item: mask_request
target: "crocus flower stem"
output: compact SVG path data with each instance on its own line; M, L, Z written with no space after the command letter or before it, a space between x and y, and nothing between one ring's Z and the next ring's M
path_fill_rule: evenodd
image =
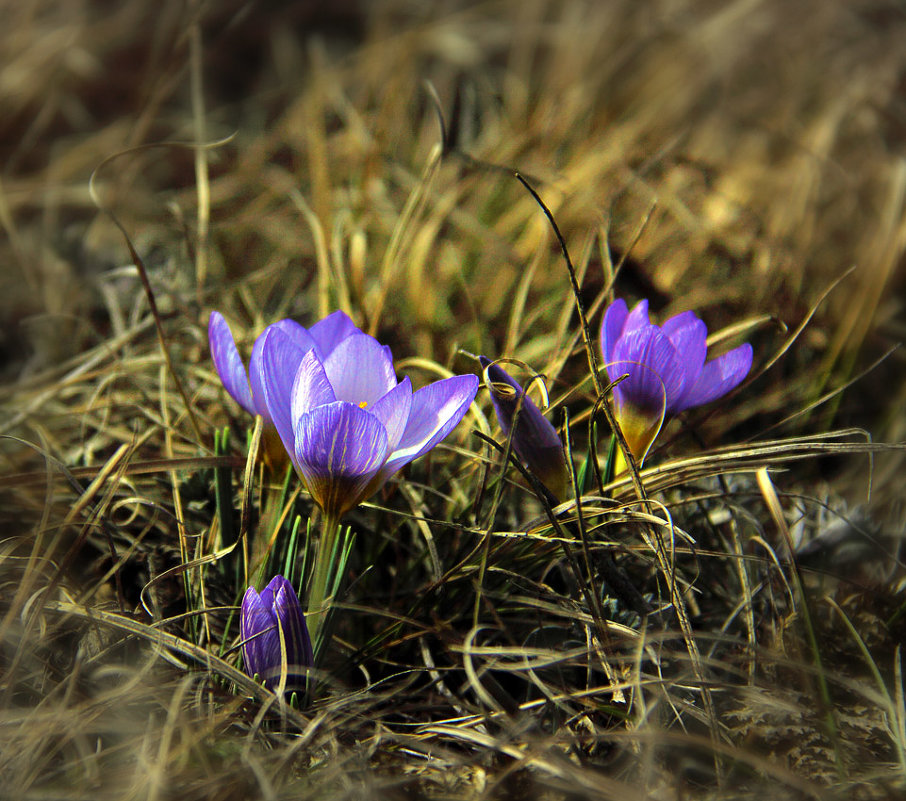
M328 598L331 584L337 570L337 550L340 544L340 533L339 516L323 515L322 520L321 534L318 544L314 561L308 599L308 624L310 633L315 646L315 652L318 653L324 625L329 612L329 607L325 607L325 602Z

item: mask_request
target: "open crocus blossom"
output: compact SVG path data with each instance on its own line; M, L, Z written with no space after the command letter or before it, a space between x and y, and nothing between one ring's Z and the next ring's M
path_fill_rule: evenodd
M272 420L265 402L262 384L262 363L263 345L266 334L272 330L280 330L296 345L297 351L303 353L308 350L315 349L321 358L326 358L344 338L358 330L350 318L341 311L333 313L308 329L290 319L284 319L267 327L254 343L248 369L244 365L229 327L222 314L214 310L210 316L208 330L211 353L218 373L225 388L232 398L249 413L261 415L269 424Z
M562 443L554 427L523 389L503 368L481 355L479 360L485 372L485 379L488 386L493 407L504 436L509 437L515 417L516 427L512 437L512 447L518 457L538 478L557 502L563 500L567 493L568 473Z
M704 322L691 311L681 312L658 327L649 321L647 300L640 301L630 313L624 300L618 299L606 309L600 335L603 357L611 382L628 375L614 388L615 414L632 453L638 459L643 458L665 419L692 407L704 404L723 396L741 383L751 368L753 357L752 345L744 344L706 363L707 331Z
M307 331L311 344L299 336L299 331L278 325L269 326L258 340L250 368L251 397L266 410L307 489L329 519L337 522L342 515L378 490L391 476L408 463L427 452L452 432L465 414L477 391L478 379L475 375L452 376L413 392L408 377L397 383L390 349L353 326L348 334L338 311Z
M285 689L290 690L304 688L306 669L312 666L314 659L309 634L297 595L288 580L277 574L259 594L252 586L248 588L242 600L240 615L240 632L245 670L251 676L258 675L272 691L279 686L284 665L286 669Z

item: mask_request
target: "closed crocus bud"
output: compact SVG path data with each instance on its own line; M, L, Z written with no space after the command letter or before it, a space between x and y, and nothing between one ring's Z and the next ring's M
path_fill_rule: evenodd
M314 661L311 642L303 613L295 591L288 580L277 574L259 595L252 586L247 589L241 604L240 629L245 670L251 676L258 675L272 691L279 687L284 664L282 655L285 651L286 680L285 687L287 691L305 689L306 668L311 667Z
M562 443L554 427L547 419L521 386L503 368L481 355L479 360L484 370L485 380L499 424L505 437L509 437L515 420L515 430L512 436L512 448L523 463L545 486L558 503L567 497L568 472Z

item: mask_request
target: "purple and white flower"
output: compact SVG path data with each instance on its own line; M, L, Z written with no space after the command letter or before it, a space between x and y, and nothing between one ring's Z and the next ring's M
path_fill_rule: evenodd
M462 375L440 380L413 393L409 377L397 382L390 349L360 330L339 310L308 329L287 319L268 327L256 341L247 374L228 328L219 313L212 314L209 330L214 362L228 392L248 411L262 416L274 425L296 469L315 501L332 520L338 518L378 490L394 473L441 442L459 423L477 393L478 379L476 375Z
M648 318L648 301L643 299L630 313L624 300L618 298L606 310L600 333L602 355L611 381L629 375L614 388L615 414L630 448L637 458L643 457L665 419L690 408L716 400L739 385L751 369L753 354L752 345L744 344L710 361L706 361L707 327L692 311L681 312L657 327Z
M304 689L306 671L314 662L312 647L304 616L297 596L289 581L277 574L259 594L252 586L248 588L242 600L240 615L240 632L245 670L251 676L258 675L272 691L279 686L283 667L283 652L286 656L286 690Z

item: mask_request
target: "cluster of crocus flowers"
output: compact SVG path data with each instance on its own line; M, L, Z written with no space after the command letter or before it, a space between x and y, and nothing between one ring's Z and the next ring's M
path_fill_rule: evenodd
M670 318L660 327L649 321L647 300L642 300L630 312L624 300L618 298L606 309L600 333L600 341L604 362L611 381L617 381L626 375L614 388L615 417L634 456L641 461L666 419L685 410L718 399L739 385L751 369L753 354L752 345L744 344L707 362L707 328L703 321L690 310Z
M277 574L259 594L252 586L248 588L243 598L240 613L240 632L245 670L251 676L257 675L269 689L276 690L282 685L286 691L305 690L307 670L314 662L311 642L303 613L297 596L289 581Z
M247 373L228 326L220 313L212 313L209 325L210 345L215 365L227 391L244 408L274 425L300 477L329 520L334 521L377 491L393 474L447 437L463 418L477 391L478 379L476 375L460 375L441 380L413 392L409 377L397 382L390 349L358 329L347 315L339 310L307 329L291 320L283 320L268 327L255 341Z
M563 446L555 428L521 386L500 365L480 355L479 360L483 368L493 407L504 436L511 439L512 448L523 463L541 482L557 503L567 496L568 473Z

